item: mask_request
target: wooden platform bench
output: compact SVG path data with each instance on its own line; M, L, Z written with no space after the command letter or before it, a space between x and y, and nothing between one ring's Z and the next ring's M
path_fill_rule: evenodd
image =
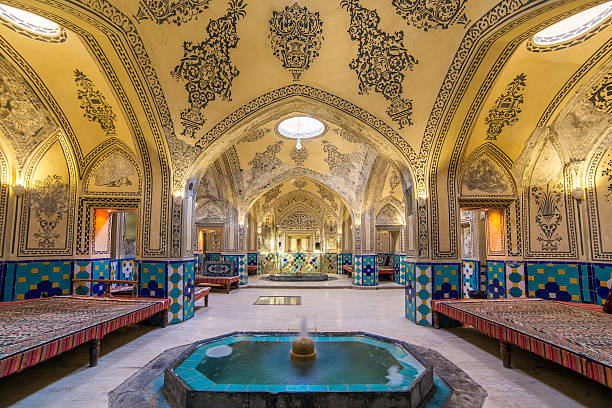
M52 297L0 303L0 325L3 329L0 333L0 378L21 371L85 343L89 343L89 366L97 366L101 339L108 333L143 321L160 313L162 326L167 325L171 299L159 299L147 298L129 299L81 296L55 296Z
M196 286L203 287L224 288L229 295L232 286L239 287L239 277L237 276L221 277L223 276L212 276L196 275L195 280Z
M343 265L342 268L343 271L347 274L349 278L352 276L353 270L352 266L347 265Z
M203 298L204 300L204 307L208 307L208 300L210 292L210 288L208 287L199 287L195 289L194 298L194 303Z
M382 276L389 276L389 280L392 281L394 281L394 276L395 272L394 268L392 268L378 267L378 272L379 278Z
M467 325L488 336L499 340L502 363L505 368L511 368L511 347L522 348L577 372L593 380L612 388L612 336L608 336L612 324L612 315L603 313L600 305L596 308L584 305L539 299L525 299L505 300L432 300L433 326L439 329L442 315Z

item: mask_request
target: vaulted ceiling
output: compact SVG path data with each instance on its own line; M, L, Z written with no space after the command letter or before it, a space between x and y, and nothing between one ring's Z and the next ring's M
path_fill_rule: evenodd
M58 131L70 142L81 175L96 159L97 154L114 143L132 153L150 179L159 179L161 195L183 189L188 178L199 179L218 160L227 160L242 206L284 179L301 175L330 186L350 205L361 200L375 159L409 169L418 184L426 182L426 173L443 171L454 154L465 157L484 143L493 143L515 162L536 130L550 125L578 92L580 103L589 104L589 93L610 68L610 19L564 48L539 47L530 40L536 32L566 17L604 1L569 0L545 1L450 0L443 2L395 0L311 0L307 2L229 0L133 0L87 0L77 3L66 0L7 0L3 3L29 10L60 24L65 37L51 41L24 34L3 19L0 28L0 65L3 105L9 112L1 116L0 145L18 171L47 136ZM296 113L311 114L327 125L326 134L305 144L301 156L291 155L295 142L278 137L274 128L280 119ZM515 119L491 131L501 97L513 93L521 99ZM347 164L334 168L330 154Z

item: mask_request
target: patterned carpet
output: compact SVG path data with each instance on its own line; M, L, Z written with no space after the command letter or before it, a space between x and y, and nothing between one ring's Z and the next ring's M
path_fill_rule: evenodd
M567 304L551 301L532 299L534 300L482 301L444 301L444 305L506 327L513 330L587 358L612 367L612 337L609 332L612 327L612 315Z
M140 301L92 298L64 297L53 297L0 305L0 360L52 341L122 317L148 308L160 306L160 302L144 300Z

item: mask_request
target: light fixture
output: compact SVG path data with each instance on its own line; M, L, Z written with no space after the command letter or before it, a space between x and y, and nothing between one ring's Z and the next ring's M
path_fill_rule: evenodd
M612 1L608 1L573 15L558 22L542 30L534 35L533 40L534 43L542 46L555 44L567 41L573 39L590 30L605 20L612 15Z
M584 189L580 188L581 187L577 187L573 189L571 193L573 198L579 201L583 198L584 194Z
M295 116L282 120L277 126L277 132L282 136L292 139L297 139L296 147L297 151L302 149L302 139L317 137L324 133L326 129L325 125L317 119L307 116Z
M23 185L19 184L16 184L11 186L13 193L16 197L20 197L25 193L26 189Z

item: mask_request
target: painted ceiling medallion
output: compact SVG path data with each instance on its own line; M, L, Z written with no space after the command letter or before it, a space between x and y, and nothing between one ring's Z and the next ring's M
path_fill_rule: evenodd
M192 20L197 19L200 14L209 8L209 4L212 0L139 0L139 8L135 16L136 21L150 20L160 24L166 23L175 24L179 26Z
M302 167L309 156L309 152L307 151L306 147L300 147L300 150L296 147L291 150L290 155L291 159L294 161L296 165Z
M292 73L294 81L298 81L303 71L308 70L312 61L318 57L323 39L322 28L323 24L318 12L309 12L306 7L300 7L296 2L292 7L286 6L284 11L280 12L274 11L270 23L270 38L274 56L280 59L284 68Z
M209 103L219 97L225 100L231 100L231 88L233 80L239 75L239 70L231 63L229 50L237 47L239 39L236 28L239 20L246 16L247 3L243 0L230 0L226 13L223 17L209 22L206 29L208 35L207 39L195 45L189 41L183 44L184 55L180 62L171 73L177 80L186 82L185 88L188 93L189 108L182 110L180 116L184 130L180 133L184 136L194 138L196 133L205 122L203 111Z
M111 106L107 103L105 98L100 91L96 89L92 81L80 70L76 69L74 72L75 78L75 83L77 87L77 95L80 102L80 106L85 112L83 116L93 122L98 122L108 136L116 134L115 122L117 117L113 111Z
M612 114L612 73L609 73L603 77L596 86L594 86L592 90L589 94L587 100L597 109L608 114Z
M556 44L573 39L581 35L594 28L612 15L612 0L588 9L569 17L548 27L534 35L533 42L537 45L544 46Z
M485 120L485 124L488 125L486 140L497 140L504 126L508 126L518 121L518 115L522 109L524 90L526 83L526 75L522 73L514 78L506 87L504 93L498 97Z
M396 13L402 17L409 24L426 31L431 28L436 29L438 28L445 29L452 25L457 24L467 25L468 21L465 12L465 5L467 0L392 0L392 3L396 10Z
M6 26L16 32L34 39L49 42L64 42L66 38L66 34L64 29L56 23L43 17L25 10L2 4L0 4L0 21Z
M398 124L400 129L407 125L412 125L412 100L402 98L402 86L405 76L404 72L408 69L412 70L414 65L418 63L415 57L409 54L403 42L404 34L401 30L392 34L386 33L379 28L380 18L376 10L370 10L361 6L358 0L341 0L340 5L350 13L351 19L350 27L348 31L352 40L359 43L357 57L350 62L349 67L356 72L359 82L359 94L368 94L371 89L385 97L391 104L387 110L387 114Z

